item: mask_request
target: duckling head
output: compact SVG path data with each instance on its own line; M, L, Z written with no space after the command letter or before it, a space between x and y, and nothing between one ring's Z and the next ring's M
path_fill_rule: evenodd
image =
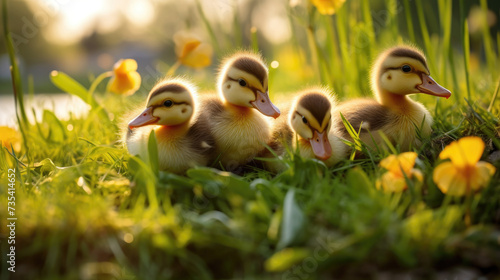
M332 155L332 151L328 136L331 126L331 111L332 105L326 93L322 90L310 90L299 96L290 112L290 125L299 136L300 138L308 140L316 157L322 160L326 160Z
M386 93L390 93L398 95L406 95L414 93L423 93L435 96L448 98L451 96L451 92L437 83L430 75L425 56L419 50L405 46L401 47L394 47L381 54L374 65L372 73L372 86L380 101L380 94Z
M230 58L225 62L220 74L218 83L221 96L229 103L235 105L243 107L254 108L261 112L262 114L276 118L280 115L280 111L271 101L269 97L268 86L268 70L258 55L247 53L239 53Z
M186 123L190 121L194 113L195 107L195 100L194 95L196 91L194 87L188 83L179 79L169 80L159 82L149 93L146 109L129 123L129 128L131 129L148 125L153 125L174 126Z

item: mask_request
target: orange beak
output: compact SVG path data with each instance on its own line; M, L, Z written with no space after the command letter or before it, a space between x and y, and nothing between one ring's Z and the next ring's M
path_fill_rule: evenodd
M420 92L431 95L440 97L444 97L448 99L451 95L451 92L445 88L441 86L430 77L430 75L427 75L423 73L421 75L422 80L422 84L416 86L416 87Z
M156 123L159 119L158 117L153 116L153 109L152 107L148 107L138 116L131 121L130 121L128 125L130 129L132 129Z
M322 160L326 160L332 155L332 151L330 143L328 137L327 131L323 131L322 134L315 130L312 138L309 140L312 147L314 153L317 158Z
M263 114L267 116L272 116L270 117L276 118L280 116L280 111L270 100L268 92L264 93L260 91L255 91L257 92L256 96L256 100L250 102L251 105L258 110Z

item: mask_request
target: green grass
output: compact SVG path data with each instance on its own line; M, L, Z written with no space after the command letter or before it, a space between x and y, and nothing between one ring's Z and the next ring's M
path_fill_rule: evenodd
M424 139L416 166L424 173L424 184L399 194L386 194L375 189L375 182L382 172L377 164L388 152L372 152L366 159L346 160L329 169L320 162L290 153L283 158L289 169L277 175L252 167L242 176L203 167L188 170L186 177L159 171L153 150L147 163L131 155L118 143L119 122L108 119L109 113L118 116L124 115L121 98L100 93L91 94L77 82L61 73L54 73L51 80L63 90L79 97L93 107L87 117L60 120L48 109L35 123L27 124L20 110L19 127L23 132L26 146L17 154L6 148L0 149L0 216L4 222L7 215L7 168L17 168L16 212L18 226L16 230L16 272L14 278L6 269L7 244L2 240L1 279L209 279L293 279L372 278L382 273L396 276L406 274L425 279L435 277L438 271L451 278L456 267L472 268L482 275L496 275L500 268L500 176L498 171L486 189L471 198L472 226L465 224L466 199L445 197L432 181L432 174L440 151L452 140L468 135L481 136L487 144L483 160L500 148L499 129L500 107L493 99L497 96L500 75L499 56L494 47L498 38L483 30L487 62L481 61L478 69L470 69L467 27L462 16L458 25L452 26L449 10L455 1L439 1L439 14L434 11L443 27L439 34L429 34L427 16L417 1L404 1L406 10L389 17L386 22L375 22L370 15L370 1L347 0L344 6L332 17L321 16L311 7L290 8L290 20L297 31L289 43L266 51L267 61L278 60L281 66L274 70L271 91L292 92L311 84L323 82L333 88L341 100L369 95L368 70L376 55L389 45L385 42L411 42L425 49L434 79L453 91L449 101L426 96L415 97L426 105L435 119L431 139ZM460 29L463 35L458 46L449 43L451 27ZM211 26L205 15L200 14L213 40L220 27ZM262 42L254 32L247 48L256 47ZM17 98L21 101L20 77L14 76ZM368 44L358 45L357 36L366 36ZM413 19L407 8L416 9L418 17ZM6 226L1 226L0 233L7 237ZM221 44L218 52L230 49ZM487 1L481 1L481 8L486 9ZM500 170L500 161L493 163ZM390 6L396 1L384 1Z

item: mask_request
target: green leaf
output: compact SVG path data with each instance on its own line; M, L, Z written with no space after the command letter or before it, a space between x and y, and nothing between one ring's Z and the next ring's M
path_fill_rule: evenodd
M310 253L308 249L302 248L286 248L274 254L268 259L266 261L264 265L266 270L272 272L278 272L286 270L290 268L294 265L305 259Z
M50 75L50 80L51 78L52 83L64 92L74 95L78 97L91 106L93 110L98 110L99 116L105 120L109 121L109 117L105 111L98 103L92 94L90 94L85 87L72 78L66 74L62 72L56 71L52 71Z
M302 210L299 206L295 200L295 189L290 189L286 194L283 206L283 217L281 229L280 240L277 247L281 249L290 245L297 241L301 237L304 230L305 230L306 218Z
M228 187L227 190L231 192L235 193L247 199L253 199L255 196L254 190L250 187L250 183L246 181L241 177L229 172L221 171L212 168L200 167L196 167L198 168L191 169L187 171L187 176L200 182L205 183L209 181L215 181L219 182L223 185Z
M347 180L347 184L351 187L363 192L370 193L374 191L373 185L369 179L366 173L360 168L356 167L348 171L347 175L346 176Z
M158 148L156 139L155 132L154 130L151 130L148 141L148 147L149 161L151 168L154 173L154 174L158 175L159 169Z
M48 110L44 110L43 113L43 123L47 125L49 130L49 135L46 137L52 141L59 143L64 141L67 137L64 126L53 112Z
M52 172L56 170L57 168L56 166L50 158L46 158L40 162L34 164L35 169L39 168L39 173L43 175L47 174L48 175Z
M78 97L88 104L93 108L97 107L98 105L94 98L90 95L88 93L87 89L82 85L72 78L66 74L62 72L56 71L51 71L50 78L53 84L63 91L74 95Z

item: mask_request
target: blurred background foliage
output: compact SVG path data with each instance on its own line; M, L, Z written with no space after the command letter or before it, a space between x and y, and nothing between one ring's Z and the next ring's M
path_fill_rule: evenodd
M56 69L76 78L86 85L90 83L94 74L109 70L119 58L132 58L138 61L140 74L146 78L141 89L147 92L157 78L163 75L176 60L172 37L178 31L189 30L209 40L209 36L195 0L178 1L168 0L107 0L103 1L65 0L39 0L21 1L9 1L9 12L10 26L20 62L21 70L24 77L32 76L36 93L59 92L49 81L49 72ZM302 49L309 48L304 19L308 16L305 0L216 0L198 2L218 41L213 43L216 51L211 71L191 71L188 75L194 75L204 88L212 88L219 59L236 48L252 48L252 27L256 28L256 39L258 47L268 61L277 60L282 66L280 71L304 72L292 79L300 83L313 84L320 81L311 68L313 62L303 52L300 58L290 54L292 43ZM404 9L403 1L372 0L369 4L375 36L382 36L387 46L396 43L394 37L386 36L382 30L391 25L396 25L399 38L406 42L412 39L419 47L424 47L415 1L407 1L411 7L408 11ZM479 0L465 1L471 41L471 65L485 59L481 30L484 23ZM443 33L439 15L438 1L432 0L417 1L422 7L431 39ZM12 92L5 44L0 44L0 93L5 94ZM453 5L450 42L455 50L462 52L462 42L459 5ZM487 21L492 38L496 38L499 31L500 2L489 0ZM343 9L351 22L363 18L362 1L347 1ZM315 24L315 35L319 44L325 44L328 31L325 24ZM354 46L347 46L355 51L373 49L360 37ZM277 90L288 90L295 85L279 84L279 80L272 80ZM398 13L410 13L413 33L409 35L406 18ZM356 32L350 32L347 36L356 36ZM364 28L363 23L358 23L360 30ZM387 3L395 5L387 10ZM316 23L325 19L316 17ZM336 28L338 23L332 22Z

